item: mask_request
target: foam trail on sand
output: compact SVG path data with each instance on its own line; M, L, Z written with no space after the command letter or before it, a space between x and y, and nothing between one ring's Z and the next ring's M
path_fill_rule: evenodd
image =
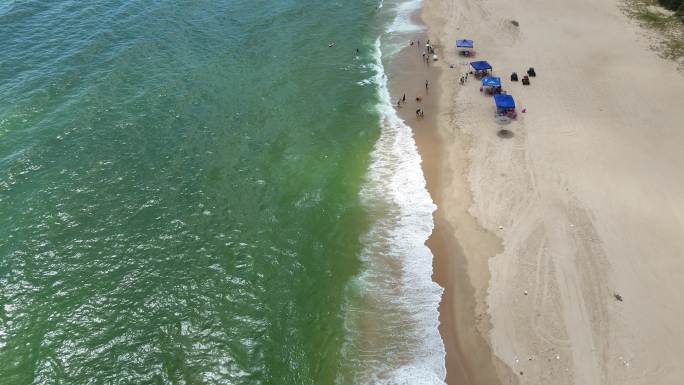
M410 0L401 3L395 8L396 13L395 17L391 24L387 28L387 33L404 33L421 31L425 30L425 27L411 20L413 15L422 5L422 0Z
M412 130L398 115L392 104L382 61L381 43L379 37L374 46L374 73L373 82L377 88L378 98L377 110L380 118L381 134L371 154L371 161L365 183L360 194L363 202L374 222L363 240L364 247L361 256L364 266L355 283L347 308L347 329L350 336L344 352L353 368L354 383L389 384L443 384L446 372L444 364L445 351L438 328L438 308L443 289L432 281L432 254L425 244L434 226L432 214L436 207L429 196Z

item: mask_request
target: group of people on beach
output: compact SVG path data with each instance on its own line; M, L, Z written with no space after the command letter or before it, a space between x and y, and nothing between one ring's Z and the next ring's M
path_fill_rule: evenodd
M426 48L427 52L423 51L422 54L424 60L429 63L430 54L434 54L435 52L434 48L430 45L430 40L427 40L426 44ZM396 106L399 107L406 103L406 94L404 93L402 97L397 100ZM418 108L415 112L418 119L424 117L424 111L422 108ZM409 46L413 46L416 45L420 48L420 40L409 40ZM425 88L427 93L429 86L429 81L425 79ZM416 97L416 102L421 103L422 99L421 95Z
M426 43L426 51L423 51L422 54L423 59L429 66L430 59L430 55L434 55L435 51L431 44L429 38ZM409 44L410 46L414 46L414 41L410 40ZM415 44L419 47L420 47L420 40L417 40Z

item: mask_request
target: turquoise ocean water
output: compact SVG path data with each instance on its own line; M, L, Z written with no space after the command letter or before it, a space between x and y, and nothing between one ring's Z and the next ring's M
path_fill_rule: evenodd
M439 384L444 375L443 350L437 331L437 306L441 290L430 281L431 255L423 244L432 227L432 203L427 194L412 136L390 106L383 66L407 35L420 30L407 19L418 2L364 0L202 1L27 1L0 3L0 384Z

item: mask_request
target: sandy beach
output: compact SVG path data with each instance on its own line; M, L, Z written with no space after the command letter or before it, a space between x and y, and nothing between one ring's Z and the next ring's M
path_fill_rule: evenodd
M402 80L392 82L392 92L413 94L429 75L432 84L424 120L412 118L414 100L402 113L415 132L429 189L438 207L435 217L436 229L428 243L435 255L435 280L446 289L441 308L441 331L447 351L447 383L452 384L680 384L684 375L683 281L684 257L684 78L673 63L660 58L649 47L648 34L622 14L616 1L538 2L508 1L426 0L421 15L441 60L426 72L418 58L398 58L396 70ZM457 38L474 39L478 60L488 60L523 113L505 128L513 135L500 136L492 99L482 94L475 78L459 85L470 59L458 56L454 43ZM538 72L528 87L508 80L513 71L522 76L529 66Z

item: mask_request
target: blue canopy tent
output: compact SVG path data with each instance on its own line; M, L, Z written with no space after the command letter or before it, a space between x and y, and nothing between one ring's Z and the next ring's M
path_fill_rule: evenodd
M483 86L486 87L501 87L501 78L499 77L490 76L486 76L481 79L481 81Z
M471 67L476 71L484 71L491 70L492 66L486 61L474 61L470 63Z
M495 96L494 94L494 99L497 109L506 111L509 110L514 110L515 108L515 102L512 96L507 94L496 94Z
M465 39L460 39L456 41L456 47L459 48L472 48L474 47L473 43L474 44L473 40Z

